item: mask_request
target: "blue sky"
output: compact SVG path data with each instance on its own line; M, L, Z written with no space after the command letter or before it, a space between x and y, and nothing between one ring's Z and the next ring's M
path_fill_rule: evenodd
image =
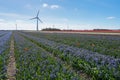
M38 10L40 10L40 14L39 15L40 19L44 22L43 24L39 23L39 29L45 28L48 27L52 27L64 29L99 29L120 29L120 9L119 11L120 5L120 0L0 0L0 29L11 29L9 30L15 29L15 24L19 25L18 26L18 29L23 30L23 29L34 30L36 29L36 20L28 20L31 18L35 17L37 13Z

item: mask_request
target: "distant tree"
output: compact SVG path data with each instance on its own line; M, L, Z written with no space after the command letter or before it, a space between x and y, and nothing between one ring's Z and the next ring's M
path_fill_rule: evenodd
M92 29L95 31L112 31L109 29Z
M60 29L54 28L44 28L46 29L42 29L42 31L62 31Z

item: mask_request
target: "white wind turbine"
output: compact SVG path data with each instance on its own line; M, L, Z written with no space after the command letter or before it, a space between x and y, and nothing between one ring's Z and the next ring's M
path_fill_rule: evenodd
M36 17L29 19L31 20L36 19L37 20L37 24L36 29L38 32L38 26L39 20L42 24L43 23L39 17L38 18L39 14L39 10L36 16Z

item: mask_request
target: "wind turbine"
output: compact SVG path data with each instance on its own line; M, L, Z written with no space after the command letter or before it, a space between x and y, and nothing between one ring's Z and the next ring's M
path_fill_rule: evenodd
M36 16L36 17L29 19L31 20L36 19L37 20L37 24L36 29L38 32L38 22L41 21L39 22L43 23L38 16L39 16L39 10Z

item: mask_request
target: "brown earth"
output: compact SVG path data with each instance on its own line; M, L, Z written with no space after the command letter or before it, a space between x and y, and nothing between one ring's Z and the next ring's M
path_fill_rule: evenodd
M16 74L16 66L14 54L14 40L12 39L11 41L10 50L8 63L7 70L7 77L8 79L6 80L16 80L15 76Z

